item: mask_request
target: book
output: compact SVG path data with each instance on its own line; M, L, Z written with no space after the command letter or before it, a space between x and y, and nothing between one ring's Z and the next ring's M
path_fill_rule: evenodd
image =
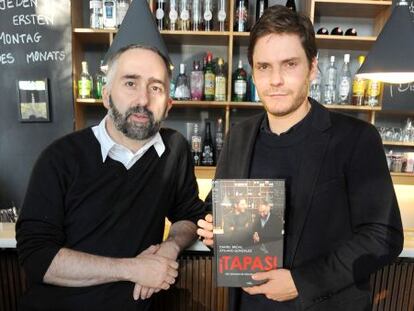
M264 281L254 281L251 277L254 273L276 269L283 266L283 245L285 202L285 181L281 179L274 180L254 179L217 179L213 181L212 192L214 251L215 260L214 265L217 287L246 287L260 284Z

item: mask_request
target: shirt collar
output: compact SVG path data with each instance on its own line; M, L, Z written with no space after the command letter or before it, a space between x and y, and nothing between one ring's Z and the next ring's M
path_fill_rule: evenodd
M92 127L93 132L95 136L100 144L101 148L101 152L103 163L107 158L111 151L118 149L125 149L130 150L124 146L115 142L109 135L106 129L106 120L109 116L105 116L98 125ZM161 136L158 131L148 142L137 151L134 155L141 153L143 153L147 150L153 145L159 157L161 157L164 152L166 148Z

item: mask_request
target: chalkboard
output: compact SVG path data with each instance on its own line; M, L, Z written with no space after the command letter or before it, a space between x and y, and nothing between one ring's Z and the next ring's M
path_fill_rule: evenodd
M386 110L391 111L393 110L398 111L409 111L414 112L414 83L409 83L407 84L385 84L384 87L382 103L382 110Z
M70 0L0 0L0 208L9 207L13 201L17 207L21 205L33 165L40 152L55 139L73 130L72 62L71 51L72 41ZM49 118L48 122L37 122L25 123L19 120L17 80L32 81L44 80L48 81Z

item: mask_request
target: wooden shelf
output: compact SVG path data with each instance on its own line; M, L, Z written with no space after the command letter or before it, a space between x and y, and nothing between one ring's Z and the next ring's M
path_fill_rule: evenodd
M261 102L237 102L233 101L229 103L230 108L263 108L263 106Z
M392 146L397 146L410 147L414 147L414 142L405 142L383 141L383 145Z
M215 174L216 167L214 166L209 167L207 166L196 166L195 169L195 174L197 179L213 179Z
M103 104L103 100L101 99L85 99L77 98L76 101L76 103L87 105L96 106L102 106Z
M391 8L392 4L392 1L384 1L362 0L315 0L315 17L326 16L340 17L361 18L374 18L386 10Z
M316 42L319 49L330 49L353 50L369 50L373 44L376 40L376 36L351 36L329 35L316 35Z
M414 173L395 173L391 172L391 176L394 184L413 185L414 185Z
M358 111L380 111L382 107L378 106L374 107L368 106L364 106L346 105L342 105L338 104L326 105L325 103L324 107L334 110L339 110Z
M229 44L229 40L230 32L210 31L170 31L165 30L161 31L166 44L179 45L185 44L188 45L219 45L226 46Z
M74 28L73 30L74 38L82 42L83 44L88 45L93 45L97 44L102 45L108 45L108 48L113 36L115 32L116 34L117 30L118 29L102 29L82 28Z
M173 107L197 107L216 108L223 108L229 105L227 101L182 101L174 100L173 103Z

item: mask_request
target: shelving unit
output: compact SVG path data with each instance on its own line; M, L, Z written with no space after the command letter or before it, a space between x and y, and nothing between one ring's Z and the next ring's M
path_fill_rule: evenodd
M233 67L237 58L237 53L245 53L240 51L240 47L243 49L247 48L249 39L249 32L234 32L232 26L234 22L234 2L229 0L227 10L228 15L226 31L222 32L216 31L207 32L203 31L160 31L168 47L173 46L219 46L226 49L225 61L227 62L227 100L222 102L196 101L173 101L173 109L184 109L188 108L222 110L226 132L230 128L231 111L239 109L252 109L255 114L262 107L261 103L251 102L231 102L232 87L231 82ZM354 0L299 0L304 12L309 15L312 22L324 16L373 19L373 35L352 37L346 36L316 35L317 44L319 49L347 50L367 50L371 47L386 21L391 13L392 1ZM80 0L72 0L73 50L73 74L75 118L75 126L77 130L86 126L85 112L96 107L102 107L102 100L88 99L77 99L77 87L76 82L80 74L80 64L84 56L85 46L100 45L104 51L109 47L117 33L117 29L107 29L99 30L88 28L82 20L82 10L87 9L87 4ZM325 105L329 109L338 110L348 113L354 113L375 125L377 113L384 113L380 107L341 105ZM414 179L411 173L407 175L393 175L394 179L404 180L414 184ZM196 168L196 173L205 176L213 176L212 169ZM412 147L410 143L397 146ZM391 145L387 141L384 145Z

